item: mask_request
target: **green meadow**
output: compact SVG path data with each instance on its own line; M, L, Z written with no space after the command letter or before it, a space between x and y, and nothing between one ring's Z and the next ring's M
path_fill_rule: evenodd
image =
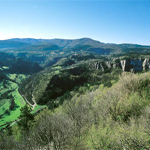
M22 82L22 81L29 76L22 74L7 74L7 77L11 80L3 81L0 83L0 94L8 93L8 95L12 95L13 100L14 98L15 105L13 109L14 110L9 110L11 103L11 99L1 99L0 102L0 117L1 115L0 121L0 125L17 120L20 114L20 108L24 106L25 106L26 103L24 99L20 94L18 91L19 86L18 84ZM32 113L35 113L40 110L46 107L44 106L46 105L36 105L33 110ZM3 82L6 82L4 87L4 83ZM0 128L2 128L1 126Z
M0 125L16 120L20 114L20 108L24 106L26 103L22 96L19 94L18 89L19 88L18 84L27 77L27 75L21 74L7 74L5 75L9 78L7 80L1 81L0 86L0 96L1 94L0 101ZM15 105L13 109L14 110L10 110L10 107L12 99L14 99ZM3 69L7 69L9 67L3 66ZM11 94L11 99L10 97ZM3 95L5 96L2 96Z
M25 104L25 102L22 96L19 94L18 89L18 87L16 90L12 92L13 97L15 100L15 106L13 110L8 114L3 115L3 116L0 122L0 125L4 124L8 122L14 121L15 120L19 117L20 113L20 108L24 106ZM8 110L10 105L10 100L7 100L5 104L0 107L0 114L1 114L5 111L3 110Z

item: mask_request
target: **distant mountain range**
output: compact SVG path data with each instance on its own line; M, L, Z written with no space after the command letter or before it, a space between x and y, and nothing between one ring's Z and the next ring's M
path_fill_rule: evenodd
M26 59L30 59L34 62L36 62L43 67L46 67L56 63L59 58L67 57L76 54L83 54L81 55L92 53L90 54L97 55L106 55L119 54L123 54L131 52L142 53L150 53L150 46L141 45L135 44L116 44L104 43L88 38L84 38L71 40L67 39L43 39L23 38L24 39L16 38L12 38L14 39L4 40L0 40L0 51L6 52L12 54L16 57L22 57Z
M104 43L94 40L90 38L84 38L71 40L67 39L41 39L25 38L22 39L18 38L12 38L14 39L5 40L6 43L6 41L11 42L9 41L13 42L19 42L21 45L21 43L35 45L45 45L54 44L62 48L68 48L73 47L77 45L90 45L94 47L107 48L118 48L116 49L125 48L136 48L141 47L139 48L143 47L150 48L150 46L146 46L135 44L116 44ZM15 44L17 43L13 43Z

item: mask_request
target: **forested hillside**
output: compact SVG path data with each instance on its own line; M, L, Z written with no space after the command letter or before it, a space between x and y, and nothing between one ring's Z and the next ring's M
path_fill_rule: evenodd
M119 81L116 83L111 79L112 87L105 87L103 83L97 86L90 86L90 88L86 88L85 86L81 87L77 90L69 91L71 97L64 97L64 103L56 109L48 108L44 110L34 117L34 121L28 120L28 128L24 128L23 125L16 125L11 128L7 129L1 136L1 149L9 149L13 147L16 149L39 149L43 148L50 149L115 149L150 149L149 126L149 82L150 84L149 71L148 73L140 74L124 73L119 77Z
M5 150L16 150L23 149L27 150L34 149L80 150L109 149L138 149L145 150L150 149L150 130L149 126L150 104L149 100L150 96L149 89L150 91L150 47L133 44L107 44L87 38L72 40L54 39L50 40L38 39L13 39L1 41L0 50L0 116L0 149Z
M36 63L32 61L27 59L23 59L7 53L1 52L0 51L1 58L0 56L0 130L1 128L6 126L8 122L14 122L18 117L20 113L20 108L24 106L26 102L25 101L18 91L19 86L23 80L24 80L31 75L42 70L42 67L41 67ZM3 126L1 126L1 125L5 125Z

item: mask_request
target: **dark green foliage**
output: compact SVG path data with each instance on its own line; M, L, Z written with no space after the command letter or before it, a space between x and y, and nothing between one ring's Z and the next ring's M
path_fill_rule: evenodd
M7 109L4 113L4 114L9 115L10 115L10 111L8 110Z
M94 59L96 57L94 55L90 53L90 54L83 55L81 54L72 55L71 58L72 59L76 60L77 61L86 60L90 59Z
M145 79L145 80L140 82L140 88L144 90L146 89L146 91L148 87L149 89L150 80L149 79Z
M6 132L7 136L12 136L13 134L12 125L11 127L9 123L6 127Z
M63 66L64 67L69 66L76 63L75 62L75 61L69 58L63 58L59 60L54 66Z
M10 103L9 110L11 110L9 111L14 110L16 104L15 103L14 99L12 97L11 101L11 105Z
M11 93L12 92L15 90L9 90L0 95L0 100L3 99L12 99L13 97ZM4 85L7 84L3 82L4 86L3 84L4 88L5 86ZM6 80L5 79L5 81L6 81ZM8 87L6 87L6 88L7 88Z
M150 80L148 79L143 80L145 81L140 81L139 92L142 98L143 97L149 99L150 97Z
M88 50L89 52L98 53L102 55L110 55L111 51L113 52L113 50L112 49L104 48L89 48Z
M69 91L65 92L67 93L63 93L65 94L59 98L59 103L60 105L63 104L64 101L70 99L71 99L72 96L71 95Z
M115 60L115 64L119 64L120 63L120 59L118 58L116 59Z
M55 45L51 45L43 49L43 51L56 50L60 49L59 46L58 46L54 44Z
M18 48L26 46L27 44L23 42L18 42L6 40L0 40L0 49L4 49L13 48L17 48L20 47Z
M76 68L76 70L71 69L70 71L69 69L69 73L64 73L66 72L59 74L61 75L57 75L53 76L51 80L47 86L46 90L45 91L45 95L49 96L46 98L50 99L53 99L58 97L59 96L63 95L66 91L70 90L74 87L78 85L83 85L88 79L88 75L87 75L84 73L83 72L86 72L82 70ZM79 73L82 72L84 74ZM74 75L76 76L73 76ZM79 75L81 76L78 76Z
M150 141L149 115L150 83L149 77L145 75L146 77L133 74L127 74L121 76L119 82L114 85L118 80L122 72L120 68L120 60L125 59L142 59L142 62L147 57L145 52L149 52L149 47L137 45L127 44L118 45L112 44L106 44L86 38L77 40L63 40L59 39L51 40L19 39L13 39L17 41L23 41L28 44L24 47L17 49L16 48L12 54L1 53L0 66L8 66L9 70L0 70L0 79L3 80L3 86L7 89L6 73L21 73L32 74L29 78L22 82L19 88L19 93L32 104L33 104L32 98L39 104L47 104L50 110L46 109L38 114L35 119L31 113L31 109L27 105L21 109L21 115L18 117L21 119L16 126L12 127L12 131L8 126L7 133L0 137L0 149L73 149L71 150L94 149L149 149ZM9 110L4 110L6 115L10 115L10 110L14 110L16 106L9 91L2 94L0 98L12 98ZM106 54L112 54L114 53L118 53L118 55L106 56ZM46 67L43 71L39 65ZM120 54L122 51L130 53L124 54ZM110 62L111 68L106 62ZM100 66L101 63L104 69L104 71ZM116 68L111 67L116 64ZM141 54L140 49L145 55ZM133 53L132 51L135 51L139 53ZM18 133L23 134L20 137ZM98 63L99 67L95 67ZM97 54L103 54L104 56Z
M42 70L42 67L41 67L36 63L31 62L31 61L19 59L16 59L12 65L11 64L9 72L12 73L17 73L28 74L32 74L38 72Z
M17 39L18 38L14 39L7 40L8 43L9 41L13 43L18 42L30 44L35 45L40 45L44 44L46 45L51 44L52 46L52 43L58 45L58 46L63 48L72 47L79 45L83 45L88 46L86 45L90 46L89 45L94 47L111 48L116 49L123 48L121 49L130 48L139 48L143 47L148 48L148 46L144 46L135 44L118 44L120 45L114 44L108 44L102 43L98 41L88 38L84 38L72 40L58 39L33 39L31 38ZM6 41L1 41L4 42Z
M7 78L5 74L0 70L0 81L1 81Z
M18 126L24 131L28 131L29 130L31 126L31 122L29 122L34 120L34 117L31 113L31 108L28 107L28 105L26 105L20 109L21 114L19 114L21 115L17 118L21 120L18 122Z
M118 58L116 59L115 59L115 63L120 63L119 60L125 60L129 59L127 60L136 59L142 59L140 60L144 61L144 59L148 57L149 54L150 56L150 53L143 53L143 51L139 52L141 53L135 52L129 52L125 53L115 54L111 55L112 57L113 58Z
M19 73L28 74L32 74L34 73L42 70L42 66L41 68L37 63L35 63L31 60L25 57L26 58L22 58L16 57L14 55L1 52L0 51L1 58L0 56L0 61L4 62L3 63L3 67L4 66L10 67L6 70L1 71L0 69L0 78L4 79L5 78L7 77L5 75L4 72L9 73Z
M127 52L135 53L133 52L140 53L146 53L150 52L150 48L146 48L145 46L145 48L141 47L142 48L131 48L123 49L122 52L124 52L129 53Z
M144 92L146 87L149 89L149 73L145 76L136 74L124 73L120 78L119 82L113 86L109 88L105 88L101 85L97 86L96 90L89 92L92 86L88 83L84 83L83 86L75 86L71 92L67 91L64 95L53 100L49 102L50 110L46 109L39 113L36 117L35 122L30 121L28 122L29 124L32 122L34 128L29 128L28 132L22 136L20 136L18 141L12 140L11 144L14 149L20 147L23 149L38 149L42 148L53 149L70 149L74 150L89 149L115 149L150 149L149 124L149 98L143 95L141 96L139 91ZM117 75L119 75L122 70L116 69L112 73L115 77L114 79L111 74L103 74L101 79L106 80L118 79ZM7 150L10 146L4 143L9 141L10 136L5 135L2 140L0 138L0 148L5 146ZM61 103L63 105L60 107L57 105ZM27 111L28 113L31 111Z
M84 83L88 83L92 85L94 85L105 84L103 85L109 87L112 85L111 80L117 80L122 70L110 68L109 69L104 60L106 59L102 57L101 60L97 59L90 59L93 57L90 53L89 55L83 55L82 54L82 59L86 58L85 59L89 58L88 60L75 62L74 60L76 60L81 57L81 55L73 55L72 57L60 59L56 64L51 67L49 67L42 71L29 77L29 78L22 82L21 86L20 84L19 92L27 98L30 103L34 103L32 101L32 94L34 95L37 103L40 104L45 104L50 102L51 100L53 104L53 98L54 99L61 96L67 91L71 91L76 86L80 86L84 84ZM103 65L104 71L104 73L101 69L91 68L89 66L89 64L93 64L99 62ZM82 90L83 92L82 93L86 93L84 92L90 89L86 87L88 89L81 90L80 88L80 94ZM51 105L55 107L59 105L54 104ZM61 100L60 104L62 104L63 100Z

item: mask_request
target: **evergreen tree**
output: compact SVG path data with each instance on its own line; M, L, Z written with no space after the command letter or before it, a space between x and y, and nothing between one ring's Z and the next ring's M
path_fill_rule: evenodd
M22 128L22 130L26 131L29 130L30 126L31 128L31 121L35 120L34 119L34 117L31 113L31 108L29 108L27 104L25 106L20 109L21 114L19 114L21 115L17 118L22 119L18 122L18 126Z

